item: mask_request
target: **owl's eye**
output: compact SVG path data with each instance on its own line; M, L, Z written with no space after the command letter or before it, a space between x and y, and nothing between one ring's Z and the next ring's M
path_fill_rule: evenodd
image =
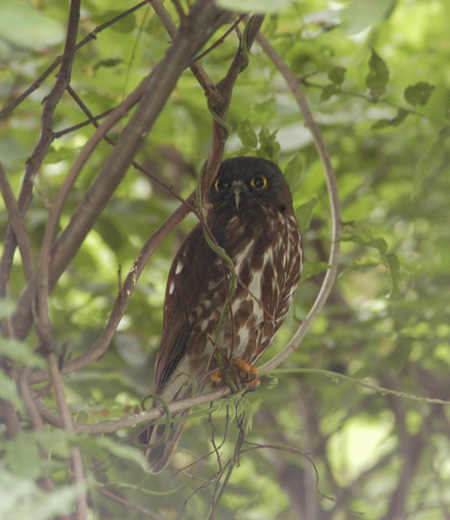
M259 189L263 189L267 188L268 184L268 183L267 179L263 176L255 176L257 177L253 178L250 184L253 187L255 187Z
M229 183L221 179L217 179L214 184L214 187L215 191L221 191L226 189L229 187Z

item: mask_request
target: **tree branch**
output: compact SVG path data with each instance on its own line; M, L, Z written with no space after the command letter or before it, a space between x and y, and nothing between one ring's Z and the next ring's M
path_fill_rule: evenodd
M312 115L307 99L301 89L298 81L290 69L264 36L260 33L257 38L258 42L283 76L292 92L305 120L305 124L310 130L318 153L323 165L325 174L330 203L332 222L332 241L328 264L332 266L327 272L318 295L310 311L296 332L288 345L277 355L263 365L260 370L270 370L278 366L284 361L297 349L314 321L324 306L334 284L337 274L340 250L340 238L342 230L340 203L336 179L330 157L317 124Z
M210 102L218 103L222 101L221 95L216 85L209 77L202 65L196 62L192 62L189 66L192 72L204 90L207 97ZM176 36L177 28L170 15L164 6L161 0L149 0L157 15L158 16L172 39Z
M75 45L56 58L52 64L42 73L42 75L9 105L0 111L0 120L4 117L38 88L53 71L56 67L90 41L96 38L97 34L144 6L148 4L148 0L145 0L125 11L104 23L98 26L76 45Z
M154 519L155 520L165 520L161 516L153 512L148 509L143 507L138 504L135 504L127 500L121 496L117 494L106 488L103 488L99 486L96 486L95 489L98 493L109 499L114 501L122 505L128 509L133 509L144 515Z
M133 428L139 425L157 420L166 416L163 411L157 407L146 411L119 419L110 421L105 421L95 424L90 424L74 423L74 430L76 433L99 434L112 433L125 428ZM168 408L171 413L187 409L214 401L230 395L231 391L227 386L209 393L186 399L182 399L168 403ZM59 415L54 412L39 400L36 400L36 405L40 413L45 420L56 427L63 428L63 424Z
M25 276L26 282L30 283L34 274L31 251L27 233L16 201L2 165L0 162L0 189L8 214L10 224L18 243L19 249L21 255L23 268Z
M69 431L74 431L74 427L67 403L63 386L56 359L54 353L50 353L47 358L52 386L63 428ZM71 447L71 458L73 474L73 481L74 485L82 489L85 487L85 477L81 453L79 447ZM84 492L77 495L77 501L76 516L77 520L87 520L88 510L86 493Z
M31 156L28 160L18 201L19 211L24 215L32 199L32 194L34 179L53 139L53 120L54 112L69 83L74 57L72 50L76 43L80 14L80 6L81 0L71 0L67 33L64 50L64 58L54 86L49 94L44 100L43 107L40 138ZM0 298L5 289L10 273L15 249L17 242L11 226L8 225L3 252L0 264Z

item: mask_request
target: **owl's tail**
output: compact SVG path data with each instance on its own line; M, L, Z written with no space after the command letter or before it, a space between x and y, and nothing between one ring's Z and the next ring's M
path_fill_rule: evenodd
M145 456L148 460L151 473L157 474L164 470L168 464L173 453L177 446L185 425L185 420L171 424L169 427L169 433L165 441L157 446L148 448L145 452ZM142 433L139 439L140 443L152 445L157 443L165 436L166 425L151 426ZM179 417L189 414L191 409L172 414L172 418Z

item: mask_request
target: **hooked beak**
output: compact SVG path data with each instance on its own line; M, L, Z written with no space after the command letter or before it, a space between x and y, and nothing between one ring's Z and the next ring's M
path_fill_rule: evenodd
M239 182L235 182L232 184L232 188L234 193L234 200L237 211L239 211L240 197L243 190L243 186L242 182L238 181Z
M236 187L234 188L235 202L236 208L239 212L239 204L240 194L242 190L242 188L240 187Z

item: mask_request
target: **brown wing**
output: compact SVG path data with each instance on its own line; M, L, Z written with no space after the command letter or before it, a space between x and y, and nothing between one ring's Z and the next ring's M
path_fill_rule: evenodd
M165 299L162 339L157 358L155 380L156 392L160 394L180 360L186 352L191 331L191 326L189 322L189 317L197 306L202 295L207 289L212 265L217 257L207 244L200 223L186 237L173 261L169 274Z

